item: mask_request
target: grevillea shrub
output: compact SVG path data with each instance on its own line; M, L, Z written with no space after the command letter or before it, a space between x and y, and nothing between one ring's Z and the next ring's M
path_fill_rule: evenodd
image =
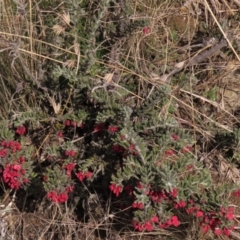
M8 139L2 135L0 151L0 156L2 160L2 180L9 187L17 190L22 187L27 187L33 178L42 180L46 198L50 201L57 204L67 203L73 201L72 196L77 195L85 189L100 189L99 194L112 193L112 196L125 200L125 207L132 209L133 218L132 223L135 230L140 231L151 231L163 228L178 228L191 223L186 222L188 214L195 219L204 233L211 230L217 235L223 234L229 236L233 228L234 210L227 201L229 193L233 190L233 186L225 184L218 186L213 184L210 173L197 158L194 148L195 144L191 131L179 130L179 123L175 120L173 107L169 108L168 114L163 116L159 113L168 99L167 89L163 89L153 92L151 96L138 107L132 107L136 103L123 101L120 94L113 94L103 88L96 89L92 92L92 87L82 80L81 85L77 80L79 76L75 75L69 70L64 71L60 69L58 75L76 83L76 95L72 95L72 102L71 111L64 110L53 119L46 121L45 116L34 112L22 113L15 117L8 128ZM49 130L38 141L34 142L34 136L44 134L47 128ZM27 138L32 138L32 145L27 145ZM51 137L56 138L47 143L47 139ZM102 186L102 182L108 183ZM81 95L85 96L84 100Z
M33 169L31 158L32 150L34 150L30 147L27 149L24 148L20 140L13 140L13 135L9 130L8 134L8 138L0 140L0 149L1 167L2 179L4 183L12 189L18 190L22 187L26 187L34 176ZM24 130L22 128L21 132L17 132L17 134L23 135Z

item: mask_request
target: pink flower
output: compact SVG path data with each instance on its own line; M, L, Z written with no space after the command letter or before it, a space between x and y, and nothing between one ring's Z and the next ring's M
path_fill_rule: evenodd
M3 181L8 184L10 188L15 189L19 189L23 184L29 182L25 180L28 178L24 177L25 173L25 171L20 164L6 164L5 168L3 172Z
M177 216L172 216L171 219L171 224L176 227L178 227L180 224L180 222Z
M174 198L176 198L178 194L178 191L175 187L170 193L169 191L170 196Z
M74 169L76 164L74 163L69 163L65 165L64 168L66 169L67 173L67 174L70 178L73 169Z
M82 182L85 178L86 177L84 173L80 171L81 172L76 173L77 178Z
M72 120L71 122L71 126L76 127L77 126L77 122Z
M67 156L74 157L76 154L77 153L73 150L66 150L65 152L65 156Z
M142 209L144 208L144 204L140 202L134 202L132 205L133 208Z
M218 228L215 228L214 233L216 235L221 235L222 234L222 230Z
M149 222L144 223L144 228L148 231L152 231L153 229L152 223L148 221Z
M23 126L18 126L16 130L16 133L20 135L24 135L26 132L26 127L22 125Z
M68 194L66 193L58 193L56 192L58 191L54 190L50 192L49 192L46 197L53 202L58 203L63 203L67 201L68 199Z
M150 221L154 223L158 223L159 222L159 218L156 216L152 216L154 217L151 217Z
M147 27L147 26L143 28L143 33L147 35L148 34L150 33L150 27Z
M63 132L61 131L59 131L57 135L58 135L59 138L63 138Z
M184 147L181 151L183 154L191 152L192 146L188 146Z
M12 170L13 169L17 171L20 171L22 169L20 164L13 164L12 166Z
M182 208L186 207L187 203L185 201L181 200L180 201L174 204L174 207L175 209Z
M200 210L196 212L196 217L198 217L199 218L204 216L204 212Z
M85 174L85 176L87 179L91 178L93 173L89 171Z
M203 223L201 225L202 230L204 234L208 232L210 228L210 225Z
M0 157L6 157L7 155L7 149L1 149L0 152Z
M179 136L175 134L174 134L171 136L173 140L177 141L179 138Z
M66 187L65 191L67 192L65 193L73 192L74 188L74 187L75 186L71 185L67 187Z
M118 126L109 126L108 129L109 132L112 133L118 132L119 130Z
M115 197L118 197L123 188L121 187L123 186L117 185L114 183L109 186L109 187L112 192L117 196Z
M175 154L175 151L172 149L167 150L165 151L165 155L171 156Z
M229 229L224 227L223 230L223 234L227 236L230 236L230 232Z
M64 126L70 126L71 125L71 121L69 120L65 120L64 124L66 125Z
M20 158L19 156L19 163L23 164L24 162L25 164L25 159L22 155Z

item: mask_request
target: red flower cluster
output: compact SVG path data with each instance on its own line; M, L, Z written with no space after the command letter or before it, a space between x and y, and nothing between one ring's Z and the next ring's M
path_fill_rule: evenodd
M173 138L171 139L177 141L179 138L179 136L175 134L174 133L171 137Z
M23 124L22 126L18 126L16 130L16 133L20 135L24 135L26 132L26 128Z
M162 228L167 228L171 226L178 227L181 223L178 218L178 217L174 215L174 217L173 215L170 219L163 223L160 223L159 227Z
M81 128L85 125L82 123L77 123L79 122L72 120L68 119L66 120L65 120L64 124L66 125L64 126L71 127L79 127Z
M165 155L170 156L174 155L175 153L176 152L172 149L169 149L165 151Z
M115 133L119 131L119 130L118 126L110 126L109 125L108 130L110 133Z
M114 183L112 183L109 187L112 192L117 196L115 197L118 197L123 188L122 186L118 185L117 185Z
M181 200L177 201L179 202L174 203L174 208L176 209L183 208L187 206L187 203L185 201Z
M233 196L238 197L240 196L240 189L232 193Z
M146 230L147 231L152 231L154 229L155 223L158 223L159 221L158 217L157 216L153 216L153 217L144 223L141 223L134 221L133 222L134 229L140 231Z
M188 153L190 153L192 149L192 146L188 146L184 147L181 151L183 154Z
M4 157L5 156L7 155L7 149L10 149L11 151L11 153L15 153L17 151L21 150L21 146L20 142L11 140L10 141L6 141L4 139L1 143L2 150L1 148L0 151L0 156Z
M3 172L3 181L8 184L11 189L18 189L24 184L29 182L29 179L26 177L25 176L26 171L23 168L21 164L6 164L5 168Z
M204 234L211 230L217 235L223 234L227 236L231 235L230 234L230 232L235 227L231 227L227 228L223 226L222 221L224 219L228 221L229 221L233 220L235 216L234 213L234 208L232 207L221 207L219 211L219 215L213 212L206 212L202 210L197 206L195 205L193 200L190 200L187 208L185 208L186 213L190 214L194 214L195 216L201 220L200 223L201 228Z
M132 205L133 208L142 209L144 208L144 204L140 202L134 202Z
M150 190L149 195L150 196L152 201L155 202L160 202L164 200L171 200L172 198L176 198L178 195L178 191L175 187L172 191L168 192L165 190L156 191L154 190Z
M77 178L82 182L85 178L87 179L91 178L92 174L93 173L89 171L86 173L79 171L81 172L76 173Z
M143 28L143 33L147 35L148 34L150 33L150 27L147 27L147 26Z
M65 165L64 168L65 170L66 168L67 176L71 177L72 170L74 169L76 164L74 163L69 163Z
M77 153L73 150L66 150L65 152L65 156L70 157L74 157L76 154Z
M67 187L66 187L64 192L58 193L57 190L55 190L48 192L46 197L50 200L55 203L63 203L67 201L69 196L67 195L74 190L74 186L69 186Z

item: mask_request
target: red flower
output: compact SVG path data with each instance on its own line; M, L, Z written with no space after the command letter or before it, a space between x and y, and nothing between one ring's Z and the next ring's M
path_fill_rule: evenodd
M222 229L216 228L214 231L215 235L221 235L222 233Z
M223 230L223 234L227 236L230 236L230 232L229 229L224 227Z
M174 207L175 209L187 207L185 206L187 205L185 201L181 200L180 201L174 204Z
M191 152L192 146L188 146L184 147L181 151L183 154Z
M208 224L202 223L201 226L202 230L204 234L208 232L210 228L210 225Z
M196 212L196 217L198 217L199 218L204 216L204 212L200 210Z
M159 218L156 216L154 216L149 220L154 223L158 223L159 222Z
M172 216L171 219L171 224L176 227L178 227L180 224L180 222L177 216Z
M178 194L178 190L175 188L169 193L171 197L176 198Z
M172 149L167 150L165 151L165 155L171 156L175 154L175 151Z
M57 191L55 190L50 192L49 192L46 197L53 202L58 203L63 203L67 201L68 199L68 194L66 193L57 193Z
M48 179L48 177L44 175L43 176L43 181L47 181Z
M84 173L80 171L81 172L76 173L77 178L82 182L85 178L85 174Z
M173 140L177 141L179 138L179 136L175 134L174 134L171 136Z
M5 168L3 172L3 181L8 184L10 188L15 189L19 189L23 184L28 182L28 180L26 181L27 178L24 177L25 173L25 171L20 164L6 164Z
M1 149L0 152L0 157L6 157L7 155L7 149Z
M93 173L89 171L85 174L85 176L87 179L91 178Z
M140 202L134 202L132 205L133 208L142 209L144 208L144 204Z
M23 164L24 162L25 164L25 158L21 156L20 158L19 156L19 163Z
M148 231L152 231L153 229L152 223L148 221L149 222L144 223L144 228Z
M123 186L117 185L114 183L109 186L109 187L112 192L117 196L115 197L118 197L123 188L121 187Z
M66 189L66 193L73 192L74 188L74 186L72 185L67 187L66 187L65 191Z
M147 26L143 28L143 33L147 35L148 34L150 33L150 27L147 27Z
M61 131L59 131L57 135L58 135L59 138L63 138L63 132Z
M88 171L87 173L84 173L80 171L81 172L76 173L76 175L80 181L83 181L86 177L87 179L90 178L92 176L92 172Z
M70 126L71 125L71 121L69 120L65 120L64 124L66 125L64 126Z
M77 122L72 120L71 122L71 126L76 127L77 126Z
M65 156L67 156L74 157L76 154L77 153L73 150L66 150L65 152Z
M186 166L186 171L188 171L194 168L194 165L192 164Z
M221 207L220 212L221 215L227 219L230 220L234 219L235 215L234 214L234 208L232 207L227 208L223 207Z
M109 132L112 133L118 132L119 130L118 126L109 126L108 129Z
M144 230L143 224L141 224L135 221L133 221L133 225L135 230L142 231Z
M76 164L74 163L69 163L65 165L64 168L65 170L66 168L67 174L70 178L73 169L74 169Z
M24 135L26 132L26 127L22 125L23 126L18 126L16 130L16 133L20 135Z
M239 197L240 195L240 189L232 193L235 197Z

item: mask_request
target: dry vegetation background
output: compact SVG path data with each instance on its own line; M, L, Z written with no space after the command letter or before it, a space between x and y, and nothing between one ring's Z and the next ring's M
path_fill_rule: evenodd
M77 73L81 72L88 73L88 80L92 82L93 92L100 87L108 87L113 91L123 89L128 92L124 100L135 99L138 104L156 89L164 87L169 95L169 100L163 109L159 109L159 115L167 117L169 106L173 107L172 114L182 128L191 129L196 141L195 152L206 167L210 169L217 185L227 181L239 183L239 171L240 149L233 135L240 125L240 0L234 0L142 0L117 0L113 1L101 0L74 1L42 0L0 0L0 12L0 119L14 118L20 112L44 106L47 112L50 107L56 115L65 107L59 100L52 71L57 67L69 69ZM12 192L7 190L2 193L2 204L13 208L7 213L2 214L0 225L1 229L7 229L8 237L0 239L148 239L196 239L194 226L176 233L162 231L151 233L135 233L124 217L124 212L118 216L119 227L112 224L115 215L109 212L108 203L102 203L98 197L93 196L94 207L88 206L89 221L83 223L77 219L75 213L65 205L61 206L47 203L45 199L33 200L20 192L15 203L11 204ZM64 96L69 100L74 93L71 89L67 89ZM233 234L232 239L240 239L237 228ZM239 200L233 198L231 203L240 206ZM203 239L217 239L210 234L203 237ZM237 214L236 217L236 227L240 226ZM46 121L51 121L53 116L48 115ZM40 140L45 144L45 138ZM29 84L35 88L28 88ZM95 209L100 210L97 215Z

